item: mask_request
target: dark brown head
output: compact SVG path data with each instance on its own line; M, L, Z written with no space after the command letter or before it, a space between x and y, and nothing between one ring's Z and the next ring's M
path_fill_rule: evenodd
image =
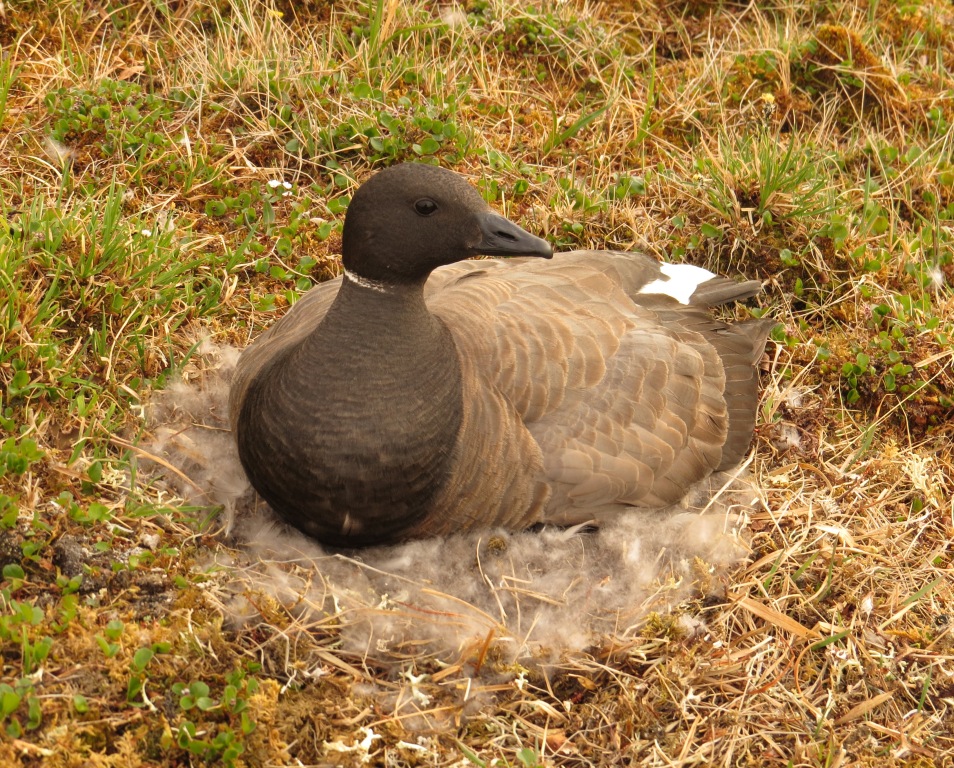
M366 279L390 283L423 282L434 268L479 255L552 257L552 249L547 242L529 233L491 210L478 193L462 176L449 170L425 164L406 163L378 172L358 189L347 211L343 234L343 263L348 272Z

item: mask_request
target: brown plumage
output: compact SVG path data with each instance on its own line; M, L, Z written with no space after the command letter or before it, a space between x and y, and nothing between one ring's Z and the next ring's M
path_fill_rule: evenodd
M242 354L230 396L230 411L244 468L255 488L286 521L327 544L356 546L500 525L515 530L538 522L571 523L602 519L630 507L660 507L678 501L691 485L717 470L735 466L749 449L758 399L757 364L773 321L757 320L729 325L711 318L707 306L748 298L761 290L757 282L736 283L692 267L662 267L644 254L588 250L558 254L549 261L536 258L461 261L476 253L550 258L550 246L493 213L461 176L432 166L401 165L375 175L356 194L347 214L342 249L346 276L315 287Z

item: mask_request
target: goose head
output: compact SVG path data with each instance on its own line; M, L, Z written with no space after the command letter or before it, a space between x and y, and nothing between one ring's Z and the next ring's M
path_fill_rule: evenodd
M347 273L362 279L387 284L422 284L434 268L479 255L552 257L552 248L546 241L527 232L505 218L493 212L477 191L462 177L451 171L431 165L408 163L391 167L375 174L357 190L347 210L343 232L343 264Z

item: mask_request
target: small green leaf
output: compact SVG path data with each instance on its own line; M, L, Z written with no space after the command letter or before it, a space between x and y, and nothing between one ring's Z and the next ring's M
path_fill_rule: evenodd
M48 637L43 637L36 641L33 647L33 657L35 662L43 662L48 656L53 644L52 638Z
M836 242L844 242L847 238L849 234L848 228L843 224L837 223L830 226L828 232L829 236Z
M155 655L155 652L150 648L140 648L135 652L133 659L133 668L139 671L143 671Z
M10 393L11 397L15 397L26 391L30 384L30 374L22 370L16 372L7 387L7 391Z
M17 710L21 702L21 696L8 686L4 684L0 689L0 720L4 719Z
M360 99L365 99L371 97L373 93L373 89L369 83L361 81L354 85L352 92L355 98Z
M333 214L343 213L347 209L350 199L348 196L341 196L327 201L328 210Z
M226 215L228 208L227 204L221 200L210 200L206 202L205 209L205 214L210 217L220 217Z
M888 230L889 224L887 217L879 215L872 221L871 228L875 234L882 234Z
M141 676L137 675L133 675L130 679L127 688L127 702L132 703L140 694L143 688L143 681Z
M21 581L25 579L25 573L20 565L15 563L9 563L3 567L2 572L4 580L16 580Z
M435 154L440 148L439 142L433 138L429 137L422 140L420 144L414 144L412 148L416 154L426 156Z
M34 695L28 695L27 699L28 713L28 720L26 726L26 730L35 730L41 724L42 718L42 713L39 698Z
M798 258L794 256L791 250L786 248L779 251L779 258L785 265L790 267L797 266L799 262Z
M87 470L87 474L90 480L95 483L99 483L102 479L103 471L102 463L98 460L91 463Z
M111 516L109 508L102 504L97 502L92 502L89 507L87 513L89 521L98 522L108 520Z
M19 508L12 498L0 493L0 529L9 530L15 526L19 517ZM4 474L0 469L0 477Z
M96 635L95 639L104 654L107 658L113 658L121 648L118 644L108 642L102 635Z
M118 640L122 635L124 628L123 622L117 619L113 619L107 624L105 630L106 637L112 640Z

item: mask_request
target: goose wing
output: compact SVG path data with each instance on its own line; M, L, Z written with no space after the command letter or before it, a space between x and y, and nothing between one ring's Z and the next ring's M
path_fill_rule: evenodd
M661 276L657 263L643 255L606 252L577 252L558 255L550 262L466 262L433 287L428 304L454 333L461 359L472 361L472 375L483 379L485 398L504 396L536 443L551 492L545 519L565 523L585 520L624 505L661 506L680 499L691 485L721 466L729 428L725 365L714 337L733 337L735 327L712 320L704 306L683 306L668 296L638 292ZM708 289L720 302L732 299L730 281L719 277ZM750 295L752 284L739 284L740 295ZM496 425L482 424L481 429L493 430Z

